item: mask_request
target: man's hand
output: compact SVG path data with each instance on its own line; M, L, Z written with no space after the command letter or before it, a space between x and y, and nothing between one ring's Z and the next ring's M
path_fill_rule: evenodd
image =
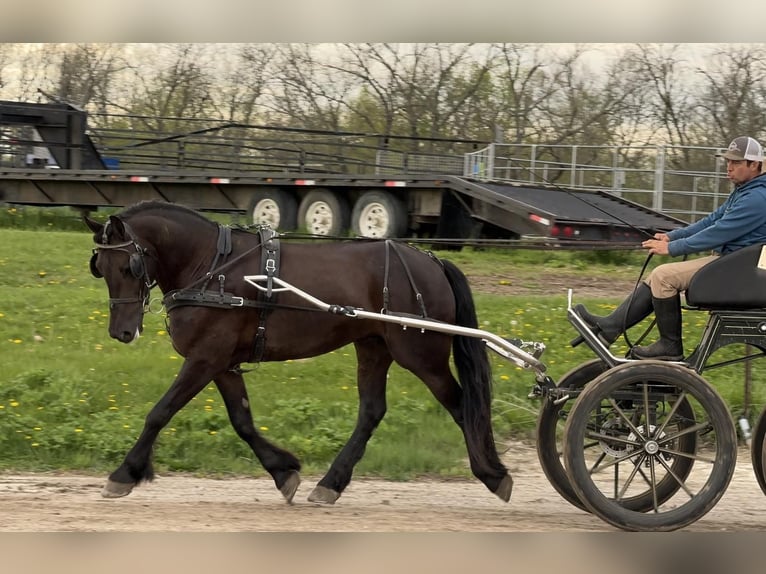
M654 236L660 235L665 235L665 239L661 239L659 238L646 240L642 242L642 247L643 247L653 254L664 255L668 255L669 253L668 244L669 246L669 241L665 234L658 234Z

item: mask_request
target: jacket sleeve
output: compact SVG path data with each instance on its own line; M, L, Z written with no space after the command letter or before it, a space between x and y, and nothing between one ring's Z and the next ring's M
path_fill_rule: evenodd
M668 246L669 254L673 256L683 255L715 249L719 249L726 244L748 234L763 224L766 219L766 200L763 189L745 191L734 201L727 201L714 212L707 217L684 229L692 231L679 237L669 234L671 240Z
M689 237L714 224L724 213L728 202L728 197L727 200L713 212L696 222L684 227L673 230L667 233L670 241Z

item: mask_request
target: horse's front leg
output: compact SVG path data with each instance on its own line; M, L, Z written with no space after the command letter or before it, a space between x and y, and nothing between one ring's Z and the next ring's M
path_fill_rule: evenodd
M216 369L212 368L209 363L186 359L173 384L147 415L143 429L138 439L126 456L122 464L110 475L101 495L106 498L115 498L128 495L135 486L145 481L151 481L154 476L151 458L153 446L159 433L169 422L176 413L182 408L210 382Z
M237 433L250 447L262 465L272 476L276 485L288 503L291 503L295 493L300 483L299 471L301 467L300 463L294 455L272 444L260 435L255 428L251 412L246 388L242 376L237 373L229 371L216 377L214 381L222 395L232 425Z

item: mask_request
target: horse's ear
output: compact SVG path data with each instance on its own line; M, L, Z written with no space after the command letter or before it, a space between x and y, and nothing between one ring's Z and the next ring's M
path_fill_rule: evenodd
M124 226L122 220L118 217L110 214L109 219L110 226L114 234L123 239L127 239L127 233Z
M83 220L87 227L96 234L101 233L104 225L86 215L83 215Z

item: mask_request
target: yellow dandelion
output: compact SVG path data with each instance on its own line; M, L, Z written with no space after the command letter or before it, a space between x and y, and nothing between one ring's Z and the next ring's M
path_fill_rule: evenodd
M18 407L20 403L14 400L15 401L12 401L8 404L12 407Z
M212 435L216 435L217 433L217 431L212 430L208 432L210 433L208 434Z
M83 429L81 428L75 428L74 431L76 433L82 433L83 431Z
M510 377L507 375L504 374L500 376L500 378L501 380L506 381L510 380Z
M260 425L259 430L264 431L264 432L269 430L269 427L265 426L261 426Z

